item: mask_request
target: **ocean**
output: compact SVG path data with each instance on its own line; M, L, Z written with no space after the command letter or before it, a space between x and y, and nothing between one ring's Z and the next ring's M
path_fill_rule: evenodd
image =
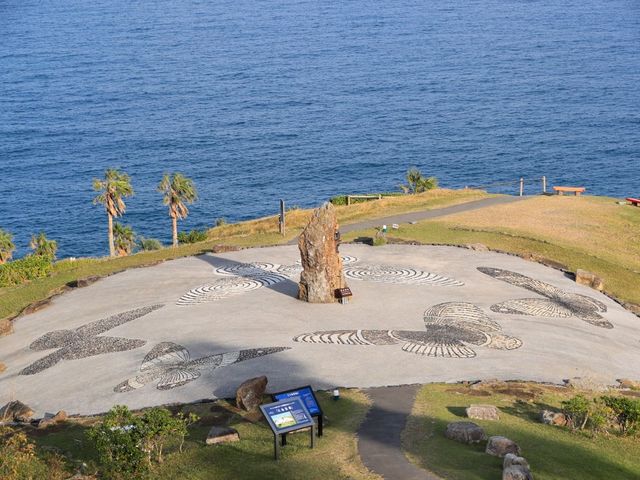
M640 3L636 0L495 0L421 1L201 0L82 1L78 0L0 0L0 228L13 232L20 256L26 254L30 235L41 230L59 243L59 257L107 254L105 209L92 204L92 179L113 166L130 173L136 195L127 201L127 214L120 220L142 235L170 242L171 223L156 187L164 171L179 171L193 178L201 197L180 229L205 228L222 216L232 222L276 213L280 197L290 206L311 207L337 194L396 190L409 166L415 165L446 187L481 186L527 178L525 193L539 193L542 174L553 184L585 185L587 193L620 197L640 194ZM516 194L516 184L492 189Z

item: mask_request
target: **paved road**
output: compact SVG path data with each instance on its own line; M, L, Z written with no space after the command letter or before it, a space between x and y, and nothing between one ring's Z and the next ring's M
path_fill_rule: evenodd
M381 475L385 480L441 480L437 476L420 468L409 462L402 450L401 443L401 434L405 427L407 419L411 412L419 385L405 385L396 387L387 387L367 389L366 392L373 401L373 405L366 418L358 430L358 447L361 458L365 466L374 472Z
M508 204L523 200L528 197L506 196L499 196L441 208L402 214L374 219L341 226L341 233L372 228L386 224L390 227L393 223L398 224L416 222L479 209L497 205Z

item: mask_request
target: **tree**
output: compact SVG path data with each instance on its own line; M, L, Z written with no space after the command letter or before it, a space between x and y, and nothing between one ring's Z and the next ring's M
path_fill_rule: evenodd
M57 250L57 242L54 240L48 240L44 232L41 232L37 235L32 235L30 243L30 248L34 251L34 255L46 257L50 258L51 260L55 259L56 254Z
M177 219L181 220L187 217L189 212L184 202L191 204L197 200L197 192L193 181L179 173L165 174L158 186L158 191L164 194L163 200L163 204L169 206L169 215L172 220L173 246L178 246Z
M13 241L13 237L10 233L0 229L0 264L4 264L11 259L15 248Z
M100 204L104 205L108 218L108 236L110 256L114 257L116 252L114 243L113 218L122 216L127 209L122 197L129 197L135 195L130 182L130 178L127 174L116 169L106 169L104 179L93 179L93 190L100 192L93 200L93 204Z
M126 256L131 253L136 244L136 237L135 233L130 226L123 225L116 222L113 227L113 236L114 246L118 256Z
M436 177L424 177L417 167L412 167L407 171L406 176L407 184L398 186L405 193L410 193L414 194L437 188L438 184L438 181Z

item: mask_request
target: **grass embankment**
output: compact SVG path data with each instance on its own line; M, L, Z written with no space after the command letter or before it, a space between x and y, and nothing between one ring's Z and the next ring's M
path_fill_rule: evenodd
M538 480L564 480L568 479L599 480L607 478L625 480L640 479L640 443L637 437L621 437L604 434L593 438L586 434L543 424L539 420L540 412L544 409L560 410L560 402L576 394L575 390L541 385L507 383L475 390L467 386L435 384L422 387L417 396L413 411L403 435L403 445L410 460L420 466L451 480L488 480L501 478L502 460L484 453L485 444L473 445L464 445L443 437L448 422L468 420L463 410L471 404L491 404L499 407L501 418L497 421L472 420L482 426L488 436L501 435L508 437L520 445L523 455L530 463L533 475Z
M278 217L271 217L213 228L208 233L208 241L148 252L141 252L130 256L118 258L82 258L72 262L67 260L56 263L52 274L48 277L15 287L0 288L0 333L9 331L9 319L15 316L28 306L56 294L68 284L76 280L94 276L105 276L131 268L144 266L167 260L205 253L217 245L248 247L275 245L286 243L295 238L307 223L311 210L295 210L287 212L287 234L283 237L278 232ZM354 223L360 220L375 218L392 214L431 209L467 202L487 197L486 192L467 190L456 191L440 189L418 195L390 197L379 200L347 206L336 207L339 220L342 224Z
M579 268L594 272L603 278L606 292L625 302L640 304L640 229L640 208L623 205L618 205L614 199L603 197L546 197L540 196L509 204L494 206L410 225L402 225L400 229L389 232L389 236L401 240L432 244L459 244L482 243L493 249L525 256L535 255L560 263L575 272ZM361 236L373 236L375 231L370 230L345 234L345 241Z
M328 419L323 437L318 438L315 449L309 449L309 434L304 432L288 436L288 445L282 449L281 459L276 463L273 459L273 434L259 414L242 412L224 400L181 407L182 412L193 412L200 416L200 420L189 428L189 432L183 453L177 452L177 445L170 445L162 465L154 465L150 477L156 479L212 480L233 479L263 479L270 478L319 480L330 479L380 480L379 476L370 473L362 464L357 452L355 432L365 415L370 405L368 398L358 390L341 390L340 402L331 401L328 394L319 391L319 400ZM33 438L40 448L59 450L73 462L95 464L95 453L86 436L87 425L68 424L52 428L56 431L34 432ZM210 446L203 444L212 425L230 426L238 430L241 442Z

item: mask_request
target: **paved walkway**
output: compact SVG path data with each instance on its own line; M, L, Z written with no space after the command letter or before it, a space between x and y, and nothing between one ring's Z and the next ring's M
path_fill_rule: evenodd
M411 412L419 385L405 385L396 387L387 387L367 389L366 392L373 401L373 405L366 418L358 430L358 449L364 465L372 471L380 475L386 480L437 480L441 478L410 463L402 450L401 443L401 434L405 427L407 419Z
M516 196L500 196L473 201L451 206L384 217L343 225L340 228L341 233L346 233L354 231L363 230L386 225L390 227L394 224L399 224L416 222L479 209L493 206L513 203L528 198L527 196L520 197ZM288 242L288 245L297 245L298 239L297 237Z
M605 381L638 376L640 324L635 316L599 292L577 284L558 271L509 255L440 246L387 245L382 247L346 244L341 247L347 280L355 296L349 304L311 305L296 299L300 268L297 246L281 246L178 259L147 268L131 269L56 297L49 307L16 320L13 334L0 338L0 359L8 368L0 374L0 405L16 398L30 405L39 414L61 410L79 414L103 412L115 404L126 404L131 408L233 396L238 385L248 378L267 374L270 392L310 384L322 390L337 386L365 388L446 381L513 378L560 383L565 378L602 376Z

